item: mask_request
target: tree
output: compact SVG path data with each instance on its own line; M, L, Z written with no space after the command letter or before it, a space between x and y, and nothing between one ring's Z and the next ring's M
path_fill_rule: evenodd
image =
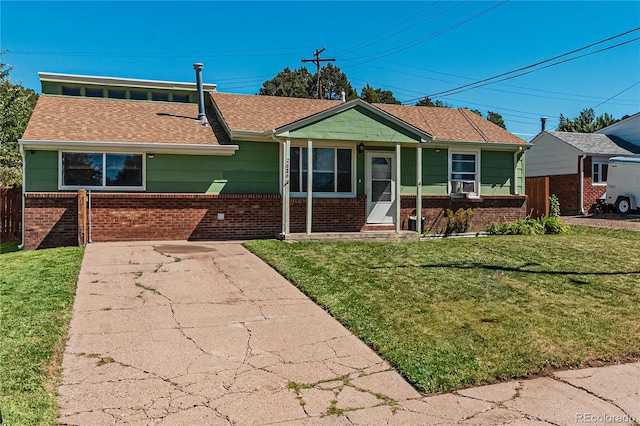
M437 100L433 101L432 99L427 96L425 96L425 97L419 100L416 104L416 106L440 107L449 108L450 106L446 104L442 101L441 100Z
M597 117L595 115L593 108L586 108L581 111L580 115L572 120L565 117L561 114L559 124L556 130L561 131L571 132L592 133L619 121L607 113L605 113Z
M346 96L346 100L351 100L358 97L357 92L354 90L347 77L340 69L340 68L330 63L320 69L320 78L322 86L322 99L327 99L340 100L342 91L344 91ZM317 87L313 88L314 97L317 97ZM317 74L314 78L317 79Z
M488 111L486 119L491 122L505 129L506 129L506 126L502 117L501 114L492 111Z
M0 179L0 187L4 188L22 185L22 159L19 149L18 140L24 132L38 97L32 89L26 89L20 84L11 84L10 77L11 67L1 62L1 57L6 52L0 52Z
M317 91L317 74L312 74L304 67L292 71L287 67L276 75L273 79L265 81L258 94L262 95L279 96L301 98L318 98ZM344 90L347 100L358 98L357 93L350 84L346 76L338 67L328 64L320 69L320 78L322 86L322 98L338 100L341 99L341 94Z
M304 67L292 71L287 67L276 75L273 79L264 82L258 94L263 95L302 98L309 98L313 97L313 92L309 90L314 85L316 80L312 74Z
M382 88L374 89L367 83L361 92L360 98L370 103L398 104L402 103L396 99L393 94L392 91L386 90L383 91Z

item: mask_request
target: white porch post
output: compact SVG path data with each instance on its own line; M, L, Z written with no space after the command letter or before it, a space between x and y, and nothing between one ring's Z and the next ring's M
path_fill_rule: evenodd
M306 223L306 232L309 236L312 231L312 204L313 194L312 190L313 184L313 161L312 140L308 138L307 147L307 200Z
M416 210L416 229L419 235L422 233L422 221L421 223L422 216L421 212L422 208L422 143L418 142L416 150L416 181L417 187Z
M288 137L283 145L283 163L282 196L282 232L283 236L288 235L290 230L289 222L290 194L290 153L291 143Z
M400 174L401 169L400 165L401 155L401 148L400 143L396 143L396 151L395 155L396 159L395 181L396 191L396 200L395 229L396 233L400 233L401 227L401 204L400 193L401 189Z

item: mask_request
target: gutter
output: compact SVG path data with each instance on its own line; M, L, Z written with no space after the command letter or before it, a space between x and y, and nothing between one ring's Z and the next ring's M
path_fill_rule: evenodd
M131 152L138 153L142 151L153 153L165 153L169 154L184 153L199 155L214 155L231 156L239 149L239 145L216 145L194 144L166 143L130 142L116 142L106 141L102 142L92 141L75 141L53 140L29 140L19 139L20 150L27 149L50 148L51 150L66 149L70 148L87 150L88 149L100 150L105 149L114 150L124 153Z
M579 190L579 202L580 214L583 215L585 214L584 209L584 161L586 157L586 154L582 154L580 158Z

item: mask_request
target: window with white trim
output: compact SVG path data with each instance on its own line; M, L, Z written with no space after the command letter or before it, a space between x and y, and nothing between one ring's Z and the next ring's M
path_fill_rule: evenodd
M80 188L93 189L143 189L143 154L109 153L67 152L61 152L61 189L76 189Z
M353 148L312 148L313 179L312 190L314 194L338 194L351 195L355 194L353 178ZM291 147L290 155L291 159L290 191L294 194L306 194L307 190L308 149L303 147Z
M478 166L479 153L475 152L450 152L450 182L452 194L478 194L478 176L479 164Z
M592 184L606 184L607 180L608 168L608 162L594 161L592 164Z

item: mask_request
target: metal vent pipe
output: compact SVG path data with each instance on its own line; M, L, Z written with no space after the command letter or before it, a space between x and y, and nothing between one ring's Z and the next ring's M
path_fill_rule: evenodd
M196 83L198 95L198 120L205 124L207 120L206 119L204 103L204 93L202 79L202 75L203 63L194 63L193 65L196 75Z

